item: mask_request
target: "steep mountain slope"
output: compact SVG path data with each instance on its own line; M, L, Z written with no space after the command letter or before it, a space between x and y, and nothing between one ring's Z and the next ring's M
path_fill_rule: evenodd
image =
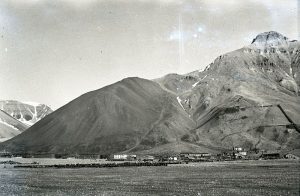
M300 137L298 132L291 125L291 124L276 105L280 104L289 116L296 124L300 124L300 100L298 96L300 82L299 84L300 66L299 60L300 52L300 44L296 41L290 41L285 37L278 33L274 32L267 32L258 35L250 45L235 51L220 56L202 72L193 72L184 76L177 76L178 80L182 80L186 85L193 77L194 84L190 84L190 88L184 87L182 91L180 84L173 83L172 89L170 84L166 83L166 77L156 80L165 88L177 94L185 111L197 122L197 125L184 139L197 144L221 148L229 148L233 146L242 146L248 148L275 149L284 149L286 150L300 147L299 141Z
M185 132L195 126L194 122L182 110L175 97L161 89L157 83L147 80L136 78L128 78L99 90L87 93L54 112L35 124L22 134L14 138L5 144L7 150L16 152L25 151L31 153L41 153L45 152L56 153L92 153L107 154L127 150L132 152L147 150L151 148L169 143L175 143L180 141L180 139Z
M237 146L270 150L290 151L294 149L300 149L300 135L295 128L292 123L300 124L300 103L299 92L300 60L300 45L298 41L292 41L276 32L267 32L258 35L250 45L229 53L220 56L202 72L196 71L185 75L171 74L153 81L136 78L128 78L99 90L87 93L49 115L18 136L0 145L0 148L13 152L42 153L94 153L99 154L122 153L147 153L152 154L186 152L217 152ZM282 106L284 113L278 105Z
M19 134L28 128L27 126L17 120L13 118L2 110L0 110L0 142L6 141L7 140Z
M51 108L43 104L41 104L30 102L23 102L12 100L4 100L0 101L0 109L4 111L9 114L16 119L29 126L33 126L32 125L52 112Z

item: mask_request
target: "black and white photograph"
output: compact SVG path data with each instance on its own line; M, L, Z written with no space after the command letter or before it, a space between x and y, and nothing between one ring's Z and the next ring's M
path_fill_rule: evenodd
M300 0L0 0L0 196L38 195L57 196L145 196L300 196L300 40Z

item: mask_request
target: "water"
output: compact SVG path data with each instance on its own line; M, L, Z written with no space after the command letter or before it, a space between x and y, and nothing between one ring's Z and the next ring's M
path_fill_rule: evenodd
M50 169L52 168L38 169L4 168L0 165L0 195L197 195L231 195L299 195L300 170L298 161L243 161L243 162L211 163L202 163L183 165L178 165L163 167L141 167L119 168L93 168L71 169Z

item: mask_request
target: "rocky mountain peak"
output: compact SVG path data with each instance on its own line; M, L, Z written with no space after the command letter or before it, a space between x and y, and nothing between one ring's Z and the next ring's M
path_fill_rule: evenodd
M258 34L253 40L251 44L257 46L276 46L287 45L289 40L288 38L277 32L273 31L268 31L270 32L266 32Z

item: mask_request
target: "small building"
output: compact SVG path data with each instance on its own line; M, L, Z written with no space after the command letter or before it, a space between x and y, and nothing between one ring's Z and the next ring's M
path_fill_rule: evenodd
M239 151L241 152L236 152L234 153L235 159L245 159L247 155L247 152L245 151Z
M119 154L116 154L108 156L107 160L116 161L133 161L137 160L137 155L120 154Z
M122 161L127 160L127 159L129 156L130 155L122 154L117 154L112 156L114 157L112 159L116 161Z
M289 153L285 155L284 154L284 158L288 159L292 159L299 160L300 158L300 157L297 156L293 154Z
M167 159L169 159L169 161L178 161L178 160L177 156L171 156Z
M239 147L233 147L233 150L237 152L239 152L243 151L243 148Z
M263 153L261 156L262 159L280 159L281 158L280 153L276 152L273 152L269 153Z

